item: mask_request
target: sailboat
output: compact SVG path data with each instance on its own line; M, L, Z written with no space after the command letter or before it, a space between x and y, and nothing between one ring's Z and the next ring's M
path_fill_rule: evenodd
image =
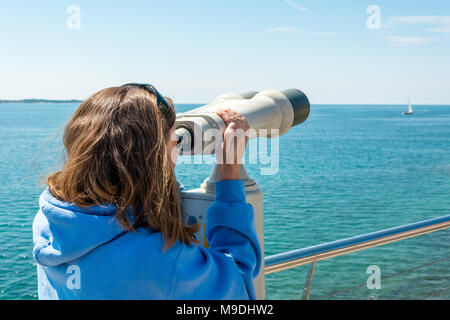
M409 102L408 111L402 112L403 115L412 115L413 113L413 111L412 106L410 100Z

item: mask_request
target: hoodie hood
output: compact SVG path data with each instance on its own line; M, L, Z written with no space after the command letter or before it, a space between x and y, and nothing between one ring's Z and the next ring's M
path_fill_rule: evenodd
M33 240L34 244L33 255L36 262L41 265L46 266L55 266L75 260L87 254L96 248L117 238L126 232L115 218L116 207L113 205L105 205L93 206L86 209L83 209L71 203L61 201L52 196L52 195L47 187L39 198L39 210L33 222Z

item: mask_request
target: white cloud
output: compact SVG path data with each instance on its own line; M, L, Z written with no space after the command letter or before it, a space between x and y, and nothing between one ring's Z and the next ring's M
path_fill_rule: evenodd
M450 16L396 16L398 17L393 17L389 19L389 25L395 26L404 25L424 25L433 26L435 27L427 29L427 31L443 33L450 33Z
M384 38L391 42L397 44L421 44L436 41L436 39L422 37L406 36L388 36Z
M401 24L449 24L450 22L450 16L396 16L398 17L394 17L390 18L390 21L394 23Z
M450 23L448 26L444 26L438 27L427 29L428 31L440 33L450 33Z
M284 0L284 2L294 8L303 12L310 12L312 11L298 4L292 0Z

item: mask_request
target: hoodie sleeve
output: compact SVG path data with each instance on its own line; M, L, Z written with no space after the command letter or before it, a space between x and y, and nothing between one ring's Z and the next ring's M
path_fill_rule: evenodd
M244 182L239 180L215 181L216 196L214 203L207 209L206 234L209 245L208 249L194 245L182 247L178 260L176 273L171 298L176 299L182 299L187 296L193 299L225 299L229 300L248 299L256 299L253 279L258 275L261 264L261 252L254 224L254 216L253 207L245 201ZM196 288L193 295L192 288Z

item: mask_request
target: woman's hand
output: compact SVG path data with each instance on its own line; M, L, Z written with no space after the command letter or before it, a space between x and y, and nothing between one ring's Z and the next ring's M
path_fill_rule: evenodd
M221 148L221 152L217 152L217 161L219 165L218 176L219 174L218 180L239 180L240 176L240 164L242 163L242 159L245 153L245 149L248 141L248 137L246 134L249 127L248 120L239 113L230 109L220 109L215 112L222 118L226 125L226 129L224 131L224 138Z

